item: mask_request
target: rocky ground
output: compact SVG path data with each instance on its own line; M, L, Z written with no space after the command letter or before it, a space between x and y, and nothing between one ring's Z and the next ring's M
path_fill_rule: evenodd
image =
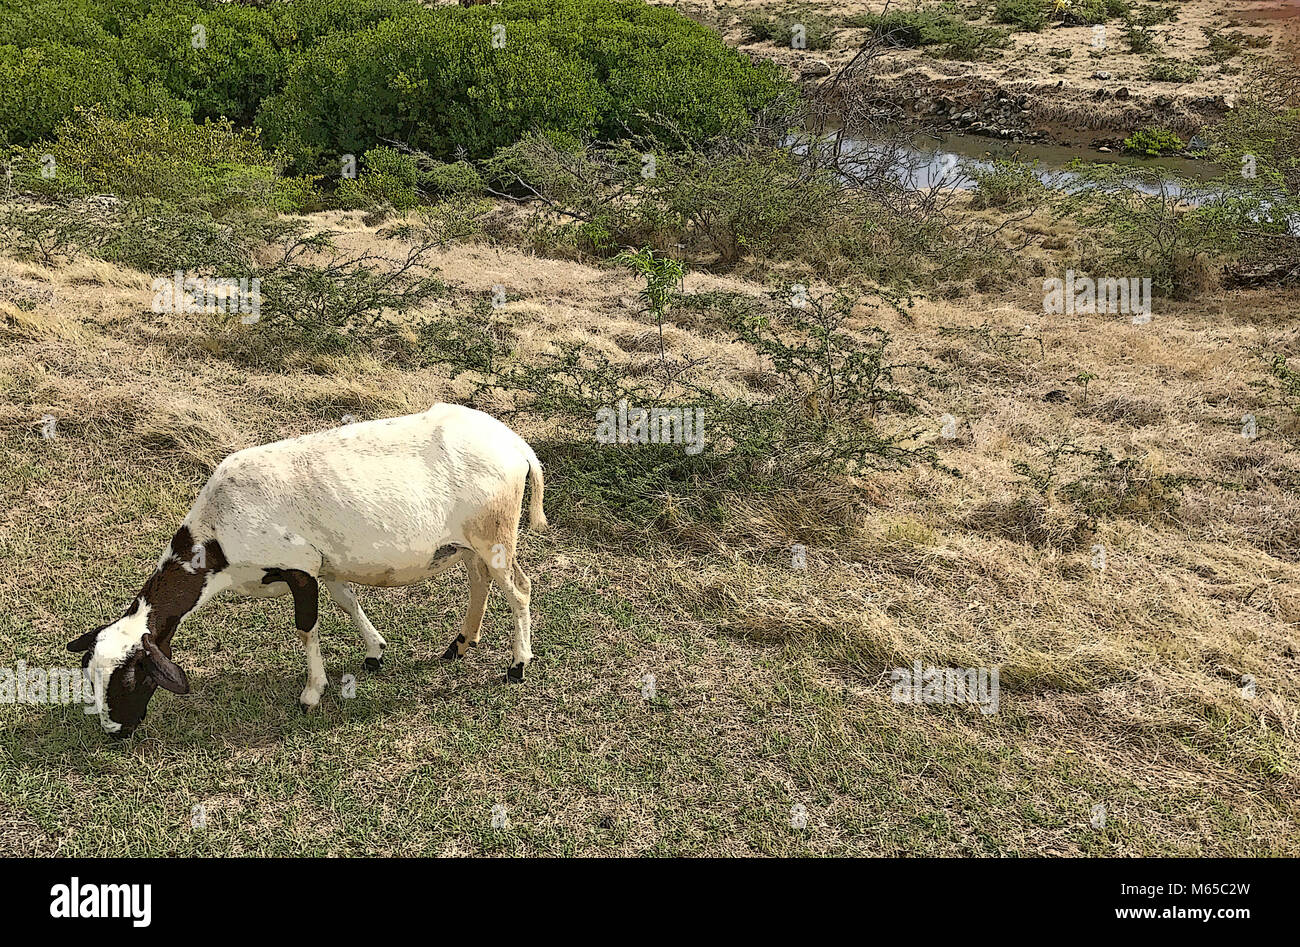
M862 61L841 75L871 36L870 30L851 25L857 15L937 6L880 0L851 3L806 4L737 0L674 5L720 31L727 40L752 55L770 58L799 75L812 91L827 96L832 106L865 99L888 101L940 131L959 131L1014 141L1037 140L1073 145L1112 145L1140 127L1164 126L1188 138L1230 109L1256 58L1295 55L1300 32L1300 7L1282 0L1186 0L1173 10L1173 20L1155 26L1156 48L1140 53L1129 51L1122 19L1110 19L1099 33L1093 26L1052 24L1039 32L1012 32L1008 49L989 51L980 61L947 60L937 47L886 50L864 68ZM756 13L780 19L821 17L827 36L825 48L799 50L767 40L755 42L747 24ZM1191 82L1156 81L1147 75L1158 60L1193 65L1199 72ZM997 26L992 2L959 5L974 27ZM1221 50L1217 59L1206 30L1228 36L1238 51ZM1134 16L1160 8L1162 4L1138 0L1132 6Z

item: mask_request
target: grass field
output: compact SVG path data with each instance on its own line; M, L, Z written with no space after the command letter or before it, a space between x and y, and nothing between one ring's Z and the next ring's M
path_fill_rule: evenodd
M712 520L676 517L669 497L654 525L637 528L584 507L577 475L543 429L520 428L547 461L549 533L524 535L520 560L533 579L535 662L523 687L504 685L510 616L494 593L480 648L461 663L439 661L466 604L463 572L403 590L361 590L362 603L389 643L384 670L367 675L361 638L338 609L322 607L328 692L314 715L298 712L304 668L288 602L219 601L179 631L175 653L195 686L185 699L159 693L134 739L110 743L80 707L0 706L0 855L659 854L1295 855L1300 724L1300 463L1295 416L1273 404L1255 348L1299 356L1294 293L1240 291L1160 304L1145 326L1118 316L1045 316L1033 281L1020 292L924 299L904 315L863 311L858 322L891 329L934 416L921 419L953 475L927 467L817 483L800 492L735 499ZM64 642L116 616L141 584L215 462L231 450L359 419L386 417L468 397L471 381L362 356L288 355L275 367L248 358L235 328L150 311L150 277L89 259L53 269L0 258L0 659L73 666ZM481 295L502 283L512 300L498 312L525 354L561 339L585 341L633 372L647 347L634 284L627 274L472 241L447 248L433 262L455 290ZM1052 490L1036 491L1012 464L1045 465L1044 452L1065 441L1135 460L1118 512L1091 521ZM913 663L1001 669L1000 711L892 701L890 671ZM741 394L762 383L760 365L709 319L683 317L664 332L669 351L707 357L714 382ZM353 214L331 214L349 247L393 251ZM759 285L693 271L684 288L759 293ZM1082 455L1062 455L1058 483L1087 473ZM1259 437L1241 436L1244 414L1257 415ZM793 569L792 544L806 545L806 569ZM341 697L342 675L356 675L355 698ZM980 325L1043 343L1001 341ZM939 415L954 415L954 437L940 435ZM42 416L57 418L57 436L41 437Z

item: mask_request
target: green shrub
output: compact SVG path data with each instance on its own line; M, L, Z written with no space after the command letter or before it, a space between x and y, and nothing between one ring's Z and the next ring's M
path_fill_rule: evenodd
M1162 58L1154 61L1149 67L1146 75L1149 80L1156 81L1183 83L1192 82L1199 78L1200 72L1199 68L1192 63L1169 58Z
M12 171L13 203L7 209L3 226L20 254L50 262L84 253L154 272L185 268L239 269L250 264L253 250L279 229L274 215L314 207L319 201L314 180L282 178L251 130L237 130L226 120L195 125L191 120L144 116L115 118L99 107L78 112L63 122L52 141L7 150L4 163Z
M404 212L416 206L420 201L420 174L413 156L385 146L366 151L360 161L360 169L356 178L344 178L337 188L335 199L341 208L369 208L386 203L396 210Z
M1071 0L1061 8L1060 14L1064 22L1090 25L1104 23L1108 18L1125 16L1130 11L1130 4L1125 0Z
M1157 40L1149 25L1131 21L1125 25L1123 36L1124 41L1130 52L1142 54L1155 51L1158 46Z
M803 28L803 48L809 50L822 50L830 47L835 24L828 16L807 8L793 8L775 16L759 10L749 12L742 19L746 40L752 42L769 42L778 46L791 47L796 25Z
M949 58L970 60L984 58L1009 44L1009 32L993 27L973 27L951 12L940 8L926 8L914 11L893 11L882 14L867 13L853 18L855 24L877 31L889 45L904 48L940 46L942 54Z
M1265 282L1296 283L1300 278L1300 234L1286 224L1287 218L1300 214L1300 66L1273 61L1265 64L1244 83L1235 108L1217 125L1206 131L1212 143L1211 158L1224 169L1225 187L1257 193L1263 206L1258 216L1267 226L1251 225L1245 233L1240 278L1250 283Z
M973 197L973 206L978 209L998 207L1014 210L1041 203L1046 195L1046 187L1040 179L1036 165L1024 163L1015 159L996 158L990 167L973 166L966 171L975 182L976 186Z
M252 131L236 130L227 120L200 124L184 120L142 116L114 119L100 107L77 113L61 125L53 142L27 151L30 156L46 150L54 158L57 181L73 193L111 193L126 199L152 198L182 206L221 211L274 207L276 170Z
M61 42L43 46L22 48L14 45L0 45L0 119L0 128L12 144L27 144L49 137L62 120L79 108L89 108L107 102L114 115L129 113L186 117L193 111L187 104L171 95L159 85L134 76L124 77L110 55L101 50L78 48Z
M464 18L425 21L409 18L400 22L387 21L359 34L329 36L298 59L291 68L284 89L265 104L258 118L270 141L292 155L299 167L338 170L342 154L360 154L378 140L398 140L437 156L448 156L458 149L478 159L511 142L534 125L575 137L595 132L602 93L591 64L562 54L525 29L512 25L505 49L491 49L491 34L483 24Z
M484 187L482 177L473 165L464 161L448 163L435 163L421 172L424 187L429 194L446 197L481 194Z
M1123 146L1125 151L1154 156L1177 153L1184 150L1186 144L1174 132L1163 128L1146 128L1138 131L1124 141Z
M995 22L1013 25L1021 30L1036 32L1040 31L1047 25L1049 8L1045 0L997 0L994 15Z
M605 256L619 246L650 246L664 250L681 244L690 252L715 253L719 263L730 266L747 254L767 255L787 248L810 229L828 226L839 189L827 169L807 174L792 151L753 140L722 140L696 152L658 156L654 175L643 176L643 150L626 142L615 146L562 149L542 136L532 135L499 154L490 167L503 180L520 181L580 223L562 225L582 248Z
M150 273L170 273L177 269L216 272L235 277L248 273L256 249L285 231L287 225L271 217L239 214L218 220L206 211L180 208L150 198L126 202L109 196L16 197L0 207L0 243L18 256L52 266L74 260L83 255L104 259Z
M1161 168L1075 162L1070 167L1075 176L1061 210L1074 216L1084 234L1096 243L1100 263L1111 268L1110 272L1150 276L1154 291L1164 295L1185 296L1205 288L1206 272L1221 268L1238 253L1247 234L1259 228L1269 215L1267 197L1217 183L1202 183L1173 175Z
M418 239L402 254L392 259L376 252L345 253L338 250L332 232L322 231L309 234L300 229L283 242L278 259L253 271L260 281L260 309L256 333L277 347L289 346L324 351L343 351L358 344L377 354L384 346L408 347L401 340L403 327L394 318L407 314L429 299L446 293L446 285L426 270L429 254L440 245L436 239Z
M913 366L894 362L890 334L873 327L848 329L859 306L902 306L894 296L868 301L847 293L808 294L787 284L764 298L724 308L725 327L735 342L752 350L773 382L764 398L742 400L720 394L696 379L687 366L661 353L658 368L636 377L591 348L568 342L527 361L504 361L486 376L475 395L488 389L508 395L516 411L543 419L562 440L538 452L567 471L563 483L556 486L557 513L568 525L601 528L607 536L612 522L670 528L690 520L714 519L728 492L766 493L828 471L905 467L924 462L943 470L933 449L911 446L912 434L891 421L919 410L904 383ZM625 400L630 414L640 408L698 410L703 426L699 453L686 451L681 444L613 443L591 448L591 426L599 411L613 411ZM702 303L708 309L720 300L715 294Z

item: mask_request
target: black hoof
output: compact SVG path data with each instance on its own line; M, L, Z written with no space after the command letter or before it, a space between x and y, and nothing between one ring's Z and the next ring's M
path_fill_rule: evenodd
M519 683L523 681L524 675L525 664L521 662L508 668L506 678L508 683Z
M443 660L452 660L461 658L465 655L459 651L459 647L467 642L463 634L462 634L457 636L448 647L442 656ZM469 643L469 647L477 647L478 641Z
M375 672L379 671L383 665L383 658L382 656L378 658L367 657L364 663L365 667L368 671Z
M313 708L308 704L300 700L299 702L299 706L302 714L306 715Z

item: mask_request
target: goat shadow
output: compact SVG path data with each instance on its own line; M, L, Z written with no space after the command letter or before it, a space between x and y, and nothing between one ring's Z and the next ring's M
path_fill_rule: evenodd
M92 778L103 774L103 764L96 759L100 752L128 755L168 755L200 747L210 748L224 741L242 748L273 747L295 734L329 732L342 727L381 721L397 712L408 711L414 701L427 706L439 702L467 708L492 699L490 689L509 694L504 678L505 661L489 660L486 653L451 663L436 657L407 659L392 671L410 679L406 694L365 687L365 681L376 672L364 671L359 657L353 667L341 666L330 673L330 685L318 707L304 714L297 702L305 677L274 668L255 671L223 670L206 677L192 678L193 691L183 698L159 690L151 701L148 715L134 735L118 741L103 733L96 714L85 713L83 703L43 707L43 712L14 722L0 730L0 745L17 764L37 762L62 776L74 771ZM345 698L341 693L344 675L356 677L356 696ZM388 665L376 675L389 673Z

